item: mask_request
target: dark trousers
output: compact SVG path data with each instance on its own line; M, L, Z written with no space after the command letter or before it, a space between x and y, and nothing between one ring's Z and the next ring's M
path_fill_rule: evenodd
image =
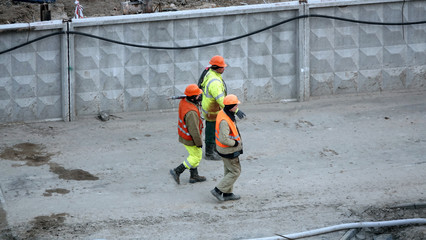
M205 129L205 142L206 146L210 144L211 145L215 145L215 129L216 121L205 121L206 128Z

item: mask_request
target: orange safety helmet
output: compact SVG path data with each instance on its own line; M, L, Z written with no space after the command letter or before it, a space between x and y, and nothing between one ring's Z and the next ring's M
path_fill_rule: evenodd
M230 94L228 95L224 98L223 103L225 105L229 105L240 104L240 102L237 97L237 96L233 94Z
M202 90L195 84L191 84L187 86L185 90L184 94L189 97L190 96L194 96L202 94Z
M209 63L210 64L213 66L214 65L221 67L227 67L227 63L226 65L224 58L221 56L217 55L212 57Z

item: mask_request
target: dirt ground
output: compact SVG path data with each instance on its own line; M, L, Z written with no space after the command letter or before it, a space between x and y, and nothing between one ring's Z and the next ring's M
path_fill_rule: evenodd
M170 169L180 164L187 156L186 150L177 140L176 122L177 110L142 112L119 114L104 122L93 116L81 118L72 122L53 122L0 124L0 239L12 240L129 239L249 239L289 234L351 222L380 221L414 218L426 218L426 160L426 91L354 95L314 98L307 102L259 104L241 104L240 108L247 114L247 118L238 122L244 144L244 153L241 157L242 173L235 185L234 193L241 195L241 200L220 203L209 192L223 177L223 162L202 160L198 172L207 178L206 182L190 184L188 170L181 175L181 184L177 185L169 174ZM350 240L397 239L426 240L426 225L363 229ZM339 231L303 239L311 240L340 239L347 231Z
M198 171L208 179L205 183L189 184L187 171L181 176L182 185L176 185L167 171L181 163L186 156L184 148L177 142L176 123L176 110L120 114L105 123L89 116L74 122L53 122L0 125L0 240L86 239L242 239L282 235L350 222L377 221L412 218L426 218L425 198L426 180L426 92L409 92L321 98L301 103L276 103L265 105L241 105L249 117L238 122L245 146L242 158L242 173L235 186L235 192L243 197L240 201L219 203L208 193L222 177L223 167L220 161L202 161ZM10 0L2 0L0 4L0 24L23 23L40 21L40 5L28 3L15 3ZM391 234L394 239L426 240L426 226L395 227L362 229L353 239L384 239ZM277 2L281 1L249 1L231 0L205 1L179 0L175 1L161 1L163 9L180 10ZM121 0L81 0L85 17L122 15ZM49 6L54 20L72 18L75 6L73 0L59 0ZM305 239L311 240L340 239L345 232L340 231Z
M247 5L250 4L259 4L290 1L288 0L248 0L244 1L236 0L208 0L204 1L192 0L168 0L164 1L156 0L151 0L152 8L153 11L158 11L183 10L222 7ZM18 2L11 0L2 0L0 3L0 24L25 23L40 21L41 17L40 8L40 4L36 3ZM83 15L86 17L110 16L123 15L122 3L126 0L79 0L80 4L83 8ZM49 4L49 9L51 12L51 20L70 19L74 17L75 5L75 0L56 0L55 3Z

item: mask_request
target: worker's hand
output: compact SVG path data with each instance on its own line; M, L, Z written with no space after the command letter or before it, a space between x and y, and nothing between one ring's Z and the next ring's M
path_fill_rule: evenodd
M239 119L241 119L247 116L246 115L245 113L238 109L236 113L236 115L237 115Z
M198 148L202 148L204 146L200 145L202 146L197 146Z
M239 142L235 140L234 146L232 147L235 147L239 145Z

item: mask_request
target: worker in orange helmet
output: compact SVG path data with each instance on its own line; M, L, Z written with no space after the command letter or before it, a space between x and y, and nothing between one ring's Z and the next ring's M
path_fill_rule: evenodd
M230 94L223 99L224 109L219 112L216 119L215 132L215 140L217 151L223 160L224 166L224 177L219 183L211 192L219 201L237 200L241 197L233 193L233 186L241 172L241 167L239 159L239 155L243 153L243 145L239 130L236 124L235 116L240 102L236 95Z
M189 154L186 160L181 164L175 168L170 170L170 173L178 184L180 184L180 174L184 172L186 168L190 170L190 177L189 182L192 183L207 181L204 176L199 176L197 168L202 158L202 134L203 124L200 113L199 108L202 95L202 90L195 84L191 84L186 87L184 93L186 97L180 100L179 106L178 129L178 134L179 136L178 141L184 145Z
M223 57L218 55L213 56L209 62L212 65L204 71L199 81L199 86L203 91L202 106L202 110L203 116L206 122L205 137L205 160L220 160L220 156L216 152L215 142L214 137L214 131L216 123L216 117L219 111L224 108L223 101L227 94L227 90L226 85L222 77L223 72L227 66ZM240 119L246 116L242 111L237 110L237 114Z

